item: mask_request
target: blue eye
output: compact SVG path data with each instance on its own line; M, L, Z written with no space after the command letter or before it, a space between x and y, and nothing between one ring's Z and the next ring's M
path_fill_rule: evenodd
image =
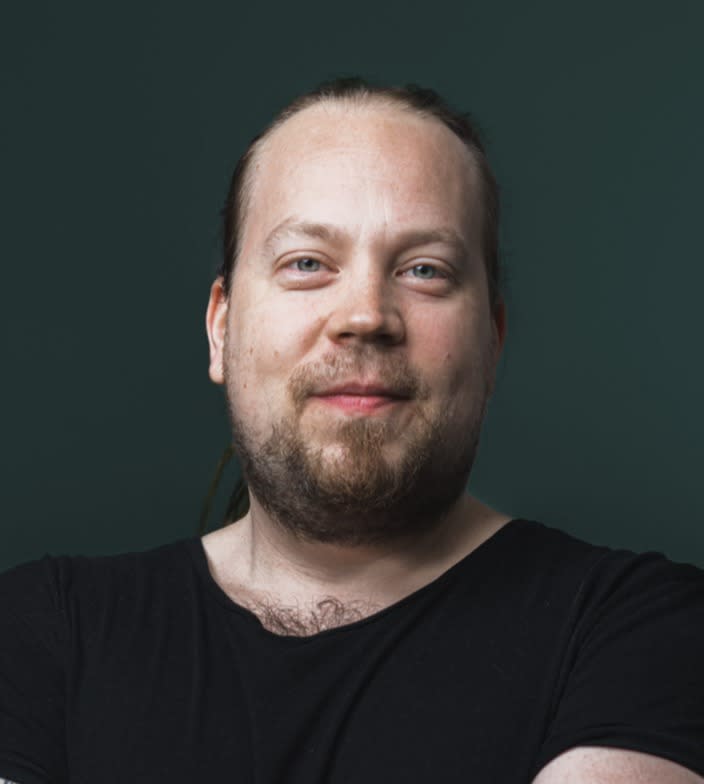
M431 265L425 264L418 264L412 268L413 275L418 278L425 279L433 279L439 275L439 270Z
M319 271L321 262L316 259L309 257L304 257L296 260L293 263L296 269L303 272L310 272Z

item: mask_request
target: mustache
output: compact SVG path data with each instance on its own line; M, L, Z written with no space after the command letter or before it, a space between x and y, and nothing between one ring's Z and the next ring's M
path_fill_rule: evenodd
M289 392L297 407L301 407L311 395L319 394L331 386L353 380L371 380L398 395L411 398L423 398L428 395L427 386L405 358L399 355L380 355L378 350L362 347L340 353L339 351L327 353L317 360L298 367L293 373L289 382Z

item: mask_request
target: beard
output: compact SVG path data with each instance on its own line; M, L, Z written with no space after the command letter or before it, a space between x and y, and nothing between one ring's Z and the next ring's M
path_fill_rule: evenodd
M415 536L436 526L463 493L476 456L482 423L490 394L489 352L483 353L472 375L482 382L463 403L465 409L460 417L450 405L430 416L422 405L430 396L428 388L402 357L383 356L378 347L362 345L298 368L289 381L290 413L273 424L269 436L258 440L238 415L226 363L225 379L234 446L250 491L275 523L301 540L349 546L376 546ZM327 442L320 446L304 436L301 425L305 407L316 392L337 381L352 377L373 377L408 400L396 405L414 406L411 422L401 427L395 417L345 416L318 428ZM391 460L387 453L392 444L400 455Z

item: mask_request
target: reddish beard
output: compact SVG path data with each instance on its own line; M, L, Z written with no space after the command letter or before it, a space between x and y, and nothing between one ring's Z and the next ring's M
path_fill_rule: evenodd
M250 491L275 522L301 539L351 546L378 544L413 535L435 524L461 495L473 464L489 390L482 389L467 422L462 438L458 440L457 423L446 408L430 418L423 404L430 398L429 389L401 357L383 356L378 347L362 346L353 353L329 355L318 362L298 367L287 386L293 413L274 424L268 438L259 445L229 404L234 442ZM372 378L378 383L410 398L401 405L412 407L400 433L398 422L379 417L346 417L330 426L325 435L336 448L336 456L304 439L302 421L312 393L350 378ZM390 440L395 440L401 448L400 458L390 461L386 453Z

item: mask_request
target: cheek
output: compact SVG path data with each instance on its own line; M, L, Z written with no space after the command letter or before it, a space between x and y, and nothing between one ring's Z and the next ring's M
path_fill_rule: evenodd
M436 312L416 322L415 339L417 349L415 353L419 368L430 383L443 387L451 394L457 394L476 374L477 364L483 355L482 348L486 341L485 330L480 329L476 320L464 308L461 313L449 312L445 314Z
M231 337L227 359L233 384L243 391L254 387L255 391L269 396L284 388L287 380L295 368L303 359L314 340L318 321L309 303L303 304L294 297L277 297L268 292L257 296L254 290L247 299L242 298L232 310Z

